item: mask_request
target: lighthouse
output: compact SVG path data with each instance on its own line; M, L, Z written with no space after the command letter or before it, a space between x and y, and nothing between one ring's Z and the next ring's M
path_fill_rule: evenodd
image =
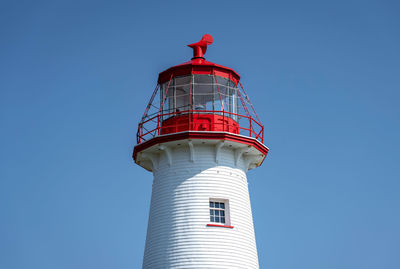
M133 158L136 164L153 173L152 193L143 264L143 269L180 268L259 268L254 229L246 173L262 164L268 152L268 148L264 144L264 129L240 81L240 76L232 69L206 60L204 56L209 45L213 43L213 37L205 34L199 42L188 45L193 51L193 57L190 61L172 67L159 74L157 84L138 126L137 143L133 151Z

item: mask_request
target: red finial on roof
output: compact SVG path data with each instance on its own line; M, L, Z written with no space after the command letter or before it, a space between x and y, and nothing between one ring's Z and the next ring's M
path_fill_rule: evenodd
M207 47L207 46L212 44L213 42L213 38L211 35L207 34L205 34L199 42L187 45L187 46L192 48L193 50L193 58L191 59L202 58L204 59L203 55L206 53Z

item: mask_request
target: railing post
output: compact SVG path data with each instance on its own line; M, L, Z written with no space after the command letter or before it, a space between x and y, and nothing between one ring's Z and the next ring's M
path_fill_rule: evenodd
M157 118L157 134L160 135L160 115L158 115Z
M250 124L250 129L249 127L250 131L249 129L250 135L250 137L252 137L251 133L252 135L252 118L251 117L249 118Z
M223 109L222 113L223 111L223 132L225 132L225 113Z
M262 126L262 143L264 143L264 126Z

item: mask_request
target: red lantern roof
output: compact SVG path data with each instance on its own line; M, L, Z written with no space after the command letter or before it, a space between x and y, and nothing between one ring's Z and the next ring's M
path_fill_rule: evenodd
M215 75L231 79L237 85L240 79L240 75L230 68L207 61L203 58L195 58L190 61L172 67L160 73L158 79L158 83L164 83L170 79L171 75L176 76L181 76L189 74L206 74L211 75L215 74Z

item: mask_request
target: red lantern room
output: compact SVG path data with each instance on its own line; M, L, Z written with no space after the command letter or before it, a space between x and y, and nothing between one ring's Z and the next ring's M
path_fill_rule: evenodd
M138 153L144 149L166 141L185 139L206 139L227 140L246 144L257 149L263 156L259 164L263 161L269 149L264 144L264 129L240 81L240 76L232 69L205 60L204 56L208 46L214 42L211 35L206 34L199 42L188 45L193 51L193 58L188 62L169 68L159 74L157 85L143 115L138 127L137 138L138 145L135 147L133 156L135 160Z

